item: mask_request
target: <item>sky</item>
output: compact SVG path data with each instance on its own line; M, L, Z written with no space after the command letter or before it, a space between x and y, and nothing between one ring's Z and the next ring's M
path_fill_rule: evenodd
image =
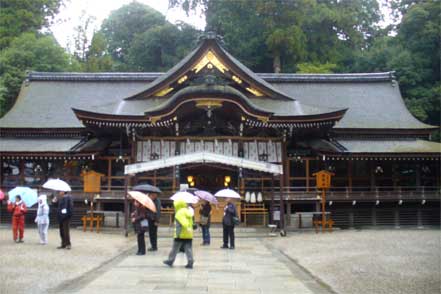
M61 7L60 12L55 19L55 23L50 28L61 46L66 48L72 46L68 43L72 43L74 32L75 34L74 28L80 24L80 18L84 11L88 15L94 16L96 18L89 33L89 40L93 34L94 29L98 30L103 20L107 18L111 12L126 4L133 2L133 0L67 0L64 7ZM204 29L205 25L205 18L197 15L191 15L187 17L185 12L177 8L173 9L168 9L168 0L136 0L139 2L148 5L165 15L168 21L174 23L177 21L183 21L192 25L199 29Z

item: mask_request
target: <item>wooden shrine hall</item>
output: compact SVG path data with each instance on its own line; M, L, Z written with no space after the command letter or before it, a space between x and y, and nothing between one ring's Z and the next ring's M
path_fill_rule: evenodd
M215 192L225 187L233 188L243 196L240 206L248 225L256 225L274 221L275 211L288 226L298 226L297 214L319 211L320 195L316 188L313 174L320 170L327 170L335 174L326 198L326 210L331 213L336 226L345 227L387 225L404 226L440 225L440 168L441 144L430 141L431 133L440 127L424 124L413 117L405 105L393 73L321 74L254 73L227 52L221 39L208 32L201 38L198 46L166 73L59 73L29 72L13 107L0 121L0 189L7 191L18 185L40 188L47 178L61 178L73 186L78 221L88 208L84 203L85 198L94 201L101 210L122 211L129 209L124 192L135 184L148 183L160 187L163 192L160 196L165 207L170 205L169 197L184 186ZM84 190L84 174L91 171L98 173L99 192L90 194ZM247 211L261 212L245 216Z

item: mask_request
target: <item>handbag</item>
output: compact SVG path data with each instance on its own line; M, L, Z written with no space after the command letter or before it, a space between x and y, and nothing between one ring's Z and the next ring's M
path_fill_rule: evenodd
M200 218L200 225L207 225L208 223L208 221L209 217L207 216L205 216L201 215Z
M240 221L238 217L234 216L232 217L233 225L239 225L240 223Z
M143 219L142 221L141 219L140 225L142 229L148 228L149 224L148 226L148 222L147 219Z

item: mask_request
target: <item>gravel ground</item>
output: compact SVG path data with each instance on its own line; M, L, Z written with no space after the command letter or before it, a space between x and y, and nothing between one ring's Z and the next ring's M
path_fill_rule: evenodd
M331 233L320 234L310 233L291 233L286 239L282 238L274 239L274 246L281 250L314 275L330 286L337 292L343 294L383 294L430 294L441 293L441 237L440 230L365 230L359 231L353 230L335 231Z
M12 241L12 234L9 228L0 228L0 293L5 294L14 293L43 293L65 281L76 278L122 252L135 245L136 241L132 238L126 238L118 234L107 234L91 232L84 232L72 228L71 234L72 250L56 250L60 243L59 232L56 228L49 230L49 245L39 245L38 233L36 229L25 229L25 243L17 244Z

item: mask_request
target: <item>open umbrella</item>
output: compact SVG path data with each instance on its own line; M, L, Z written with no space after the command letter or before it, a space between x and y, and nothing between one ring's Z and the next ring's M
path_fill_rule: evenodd
M229 198L234 198L239 199L241 198L239 194L233 190L229 189L223 189L219 191L215 194L216 197Z
M57 191L61 191L66 192L71 191L71 186L70 188L69 184L62 180L58 179L50 179L44 183L42 187L46 189L54 190Z
M198 190L194 192L195 195L201 199L202 199L214 204L217 204L218 202L214 195L213 196L210 192L202 190Z
M190 193L185 191L181 191L174 194L174 195L169 198L172 200L176 200L181 199L185 201L187 203L195 204L196 203L199 201L198 197L197 197Z
M128 194L131 197L153 212L156 212L156 207L154 203L148 196L148 195L138 191L129 191Z
M162 193L162 192L158 187L148 184L143 184L139 185L133 186L131 190L136 191L138 191L146 193Z
M16 187L8 192L9 197L9 201L14 202L17 195L21 196L22 201L24 202L27 207L31 207L36 203L37 203L38 198L38 194L36 189L32 189L28 187Z

